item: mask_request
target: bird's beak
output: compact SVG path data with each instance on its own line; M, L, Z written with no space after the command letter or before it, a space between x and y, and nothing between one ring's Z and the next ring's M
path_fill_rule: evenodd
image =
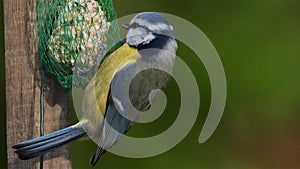
M127 30L130 28L130 24L122 24L122 27L126 29Z

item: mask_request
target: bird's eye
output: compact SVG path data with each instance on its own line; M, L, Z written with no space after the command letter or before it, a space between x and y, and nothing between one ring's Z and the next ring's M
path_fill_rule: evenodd
M131 24L130 27L131 28L135 28L139 27L139 24L135 22Z

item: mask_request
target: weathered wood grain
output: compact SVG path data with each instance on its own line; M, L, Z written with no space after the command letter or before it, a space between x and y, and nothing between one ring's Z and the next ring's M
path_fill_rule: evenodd
M5 47L5 60L6 82L6 103L7 135L7 141L8 169L34 169L39 168L39 157L31 160L23 161L18 159L11 146L15 144L32 138L39 137L39 132L40 118L39 114L40 106L40 80L41 64L38 53L38 43L36 17L36 0L4 0ZM45 89L45 134L58 130L69 125L70 119L68 103L68 92L61 88L58 83L54 80L52 76L47 74L46 76ZM54 152L50 153L45 156L44 169L68 169L72 167L71 162L71 146L67 145Z

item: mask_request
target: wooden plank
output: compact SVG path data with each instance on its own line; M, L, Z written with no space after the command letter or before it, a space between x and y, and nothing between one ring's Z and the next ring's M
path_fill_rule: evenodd
M6 116L7 138L7 147L8 169L20 169L39 168L39 158L25 161L19 160L11 147L14 144L33 138L39 137L39 132L40 118L39 114L40 106L40 80L41 64L38 52L38 43L36 17L36 0L3 0L4 5L5 43L6 99ZM52 76L47 74L45 85L45 134L61 129L69 125L70 117L68 103L68 92L61 88L58 83L54 80ZM71 146L67 145L52 153L48 153L45 157L44 168L55 169L63 168L68 169L72 167L71 162Z

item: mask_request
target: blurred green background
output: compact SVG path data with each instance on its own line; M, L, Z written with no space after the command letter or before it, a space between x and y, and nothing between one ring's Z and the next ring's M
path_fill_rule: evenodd
M225 1L217 0L180 1L176 0L153 0L149 1L133 0L127 1L115 0L114 4L119 17L143 11L155 11L169 13L186 19L199 27L209 38L217 50L223 63L227 77L228 93L226 108L220 124L213 136L203 144L198 144L198 138L207 114L210 104L210 86L208 76L202 63L192 51L182 43L179 47L178 54L191 68L196 75L201 95L201 105L196 123L185 139L171 150L165 153L151 158L135 159L126 158L107 153L102 158L95 168L108 169L116 168L129 169L137 168L152 169L163 169L170 168L174 169L227 168L300 168L300 49L300 0L229 0ZM138 124L128 133L132 136L145 137L154 135L163 131L172 125L177 115L180 101L176 83L171 82L166 92L169 99L166 111L158 120L148 124ZM74 169L89 168L89 158L94 153L96 146L92 141L79 140L73 143L73 163ZM3 21L1 16L0 57L0 100L1 112L5 112L4 105L4 78ZM1 153L3 153L2 148L5 144L3 130L1 130ZM4 129L4 121L1 117L0 129ZM5 161L4 157L0 158L2 165ZM76 121L75 114L72 121ZM3 118L4 113L0 113Z

